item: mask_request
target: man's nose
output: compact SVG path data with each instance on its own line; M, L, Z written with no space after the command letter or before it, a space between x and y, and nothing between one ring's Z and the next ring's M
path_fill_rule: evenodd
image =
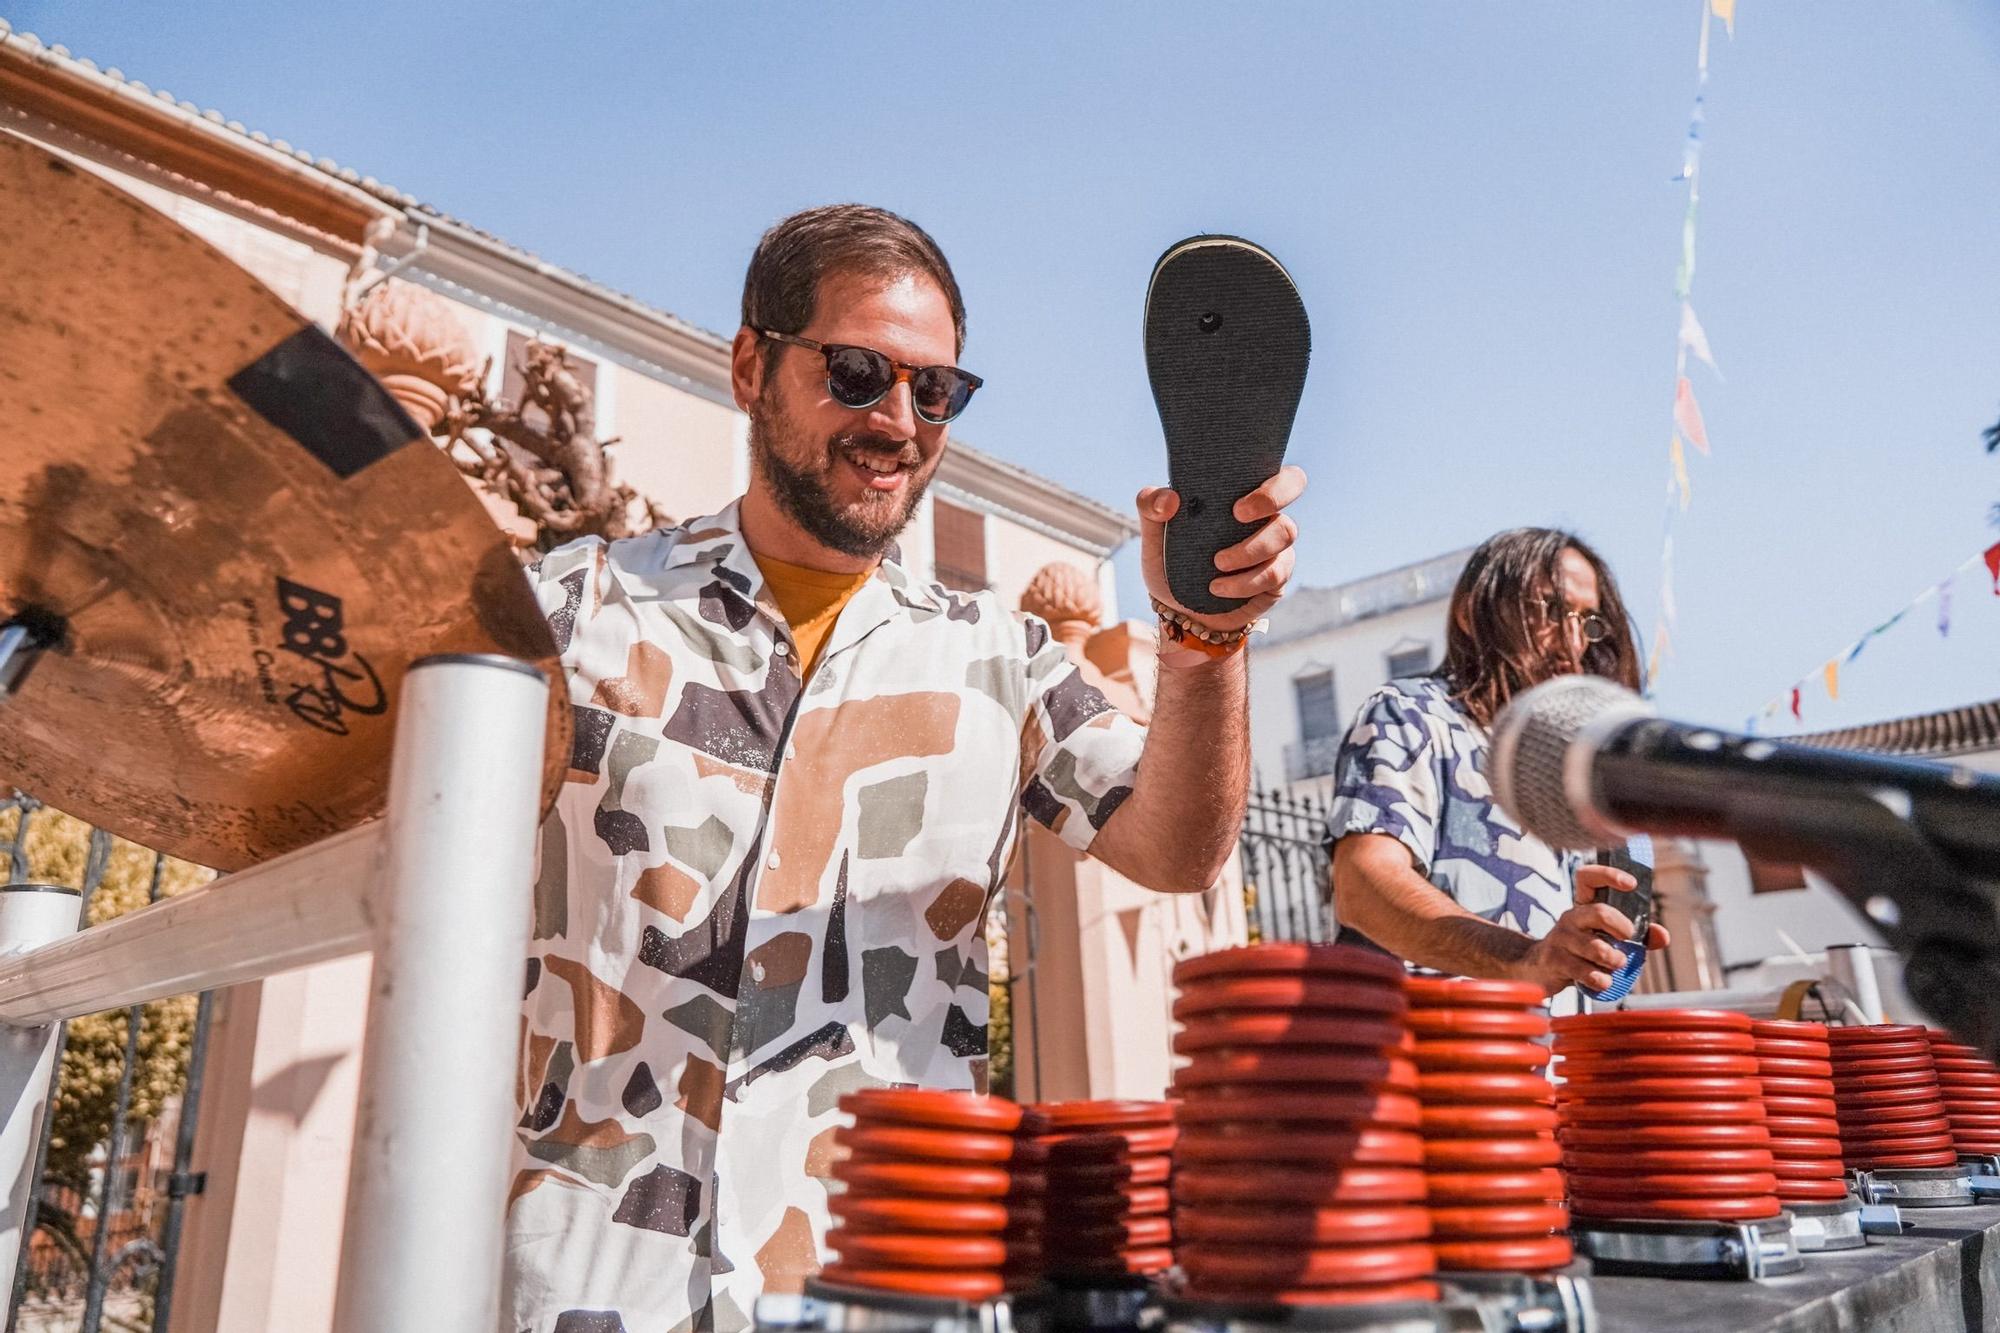
M872 430L898 441L909 440L915 437L917 427L911 384L905 379L899 378L882 398L869 409L869 425Z

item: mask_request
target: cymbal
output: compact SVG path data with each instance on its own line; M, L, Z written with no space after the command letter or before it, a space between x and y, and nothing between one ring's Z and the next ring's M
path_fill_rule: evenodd
M149 847L223 870L243 868L349 828L383 811L399 685L412 662L439 652L503 653L538 665L551 680L544 795L552 803L569 758L570 712L552 634L507 543L450 461L328 335L201 239L95 173L0 131L0 431L0 616L56 638L0 701L0 781Z

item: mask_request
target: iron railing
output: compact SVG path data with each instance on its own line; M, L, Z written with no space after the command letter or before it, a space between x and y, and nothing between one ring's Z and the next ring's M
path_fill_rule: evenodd
M65 1040L60 1034L33 1176L37 1182L8 1307L6 1333L98 1333L104 1329L164 1331L168 1326L186 1195L201 1192L201 1177L189 1173L211 1013L211 994L199 999L186 1070L173 1110L148 1123L129 1122L145 1006L127 1010L123 1057L109 1138L93 1147L90 1187L82 1192L45 1174L59 1097ZM29 835L44 805L33 797L0 791L0 816L19 814L11 838L0 838L7 884L30 880ZM114 845L108 831L92 827L80 884L84 913L104 879ZM158 901L166 856L154 854L147 900ZM159 1148L172 1134L171 1168L158 1169Z
M1314 791L1297 793L1277 788L1250 793L1239 842L1247 910L1253 941L1332 941L1335 931L1330 908L1330 861L1324 844L1328 807L1327 797Z

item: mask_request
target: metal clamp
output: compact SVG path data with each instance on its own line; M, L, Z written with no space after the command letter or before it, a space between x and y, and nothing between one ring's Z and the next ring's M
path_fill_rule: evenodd
M1564 1274L1534 1275L1495 1273L1445 1272L1438 1274L1445 1303L1454 1306L1470 1306L1477 1317L1480 1333L1594 1333L1598 1322L1589 1280Z
M1800 1271L1805 1266L1788 1216L1752 1222L1687 1223L1630 1221L1590 1222L1574 1226L1578 1250L1592 1258L1600 1272L1653 1276L1714 1276L1753 1280Z
M1860 1211L1860 1226L1864 1235L1901 1235L1904 1224L1899 1209L1892 1205L1882 1204L1863 1204Z
M1894 1204L1904 1208L1929 1208L1967 1206L1974 1200L1972 1178L1962 1166L1914 1169L1875 1171L1857 1170L1850 1173L1850 1180L1856 1194L1867 1204Z

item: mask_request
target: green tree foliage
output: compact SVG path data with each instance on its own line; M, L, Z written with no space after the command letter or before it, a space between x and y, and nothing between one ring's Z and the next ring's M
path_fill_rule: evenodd
M72 1020L68 1025L47 1168L48 1177L82 1190L87 1184L89 1154L109 1139L124 1058L128 1010L118 1010ZM128 1122L135 1129L158 1116L166 1102L184 1088L197 999L191 995L155 1002L144 1007ZM89 854L90 827L82 821L46 808L29 815L27 846L29 880L82 887ZM88 903L87 924L98 925L144 905L149 901L155 854L123 839L114 839L102 879ZM170 896L211 880L215 872L170 858L161 867L160 895ZM0 842L14 841L21 817L18 810L0 814Z

